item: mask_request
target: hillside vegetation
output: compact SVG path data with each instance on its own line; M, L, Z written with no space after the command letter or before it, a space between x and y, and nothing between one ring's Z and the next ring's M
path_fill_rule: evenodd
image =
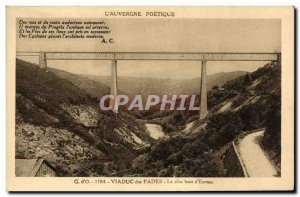
M146 134L144 125L138 122L128 114L124 113L120 113L116 116L110 112L104 112L99 110L98 103L98 99L69 80L60 77L50 71L46 71L33 64L21 60L17 60L16 71L16 147L16 158L45 158L52 164L59 169L61 174L67 176L79 176L112 175L121 170L126 168L126 163L130 163L132 159L144 149L150 146L152 139Z
M206 177L227 176L227 169L223 166L224 150L230 142L247 131L265 127L266 131L261 143L265 151L280 169L281 159L281 148L280 144L281 136L281 65L275 62L271 62L251 73L235 73L231 75L216 74L209 79L215 82L208 93L208 105L209 113L205 120L199 121L199 111L168 111L154 110L141 112L121 110L117 115L109 111L105 112L100 110L98 105L100 96L109 93L109 86L88 76L77 75L55 69L44 70L33 64L17 59L16 76L16 158L44 158L59 170L60 174L64 176L104 176L193 177ZM144 123L153 123L161 125L166 135L164 138L155 139L151 138ZM156 89L159 85L158 81L146 79L147 84L153 84L153 91L158 91L159 94L172 93L173 89ZM137 83L132 83L137 88L133 90L128 89L129 94L135 94L137 90L146 94ZM188 91L193 92L195 87L200 84L194 84ZM180 85L175 90L180 92L184 87ZM199 105L199 95L197 95L195 106ZM193 81L184 82L185 86Z
M281 67L278 63L272 62L252 73L249 73L236 79L229 81L222 87L215 87L208 93L209 109L209 114L206 120L201 122L195 121L190 134L179 134L177 127L182 124L178 121L174 122L169 119L166 124L170 124L174 127L173 132L178 133L174 137L163 141L158 145L152 148L151 152L139 157L135 162L133 173L143 176L201 176L205 177L218 176L226 176L226 169L222 164L223 156L220 152L227 144L246 131L266 127L266 131L262 140L262 144L266 151L277 165L280 166L280 157L281 153L280 148L280 97L281 83L280 79L281 71ZM198 114L187 114L181 114L181 120L192 120L197 119ZM142 170L146 167L147 171ZM174 116L180 112L176 112Z

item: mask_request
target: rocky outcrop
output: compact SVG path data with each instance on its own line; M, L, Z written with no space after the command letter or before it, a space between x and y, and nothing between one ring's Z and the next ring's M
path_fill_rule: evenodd
M97 121L101 118L99 112L94 107L83 105L78 106L76 105L60 104L61 108L65 111L78 122L88 127L93 127L97 126Z
M60 169L64 169L68 175L72 175L74 171L78 168L81 163L86 163L98 159L102 159L106 157L102 152L90 145L86 142L79 136L65 129L61 129L49 127L36 126L26 123L16 124L16 158L43 158L48 160L51 164Z

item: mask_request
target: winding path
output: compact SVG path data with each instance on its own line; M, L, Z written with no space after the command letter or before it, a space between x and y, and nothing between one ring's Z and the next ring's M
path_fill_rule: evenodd
M252 133L244 137L237 146L239 154L249 176L250 177L273 177L277 175L277 171L276 169L266 156L259 143L260 138L263 136L264 130L261 130L254 133Z

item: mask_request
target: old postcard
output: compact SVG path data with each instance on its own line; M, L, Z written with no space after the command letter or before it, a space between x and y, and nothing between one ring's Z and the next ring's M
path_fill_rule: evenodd
M294 190L294 7L7 7L7 191L259 191Z

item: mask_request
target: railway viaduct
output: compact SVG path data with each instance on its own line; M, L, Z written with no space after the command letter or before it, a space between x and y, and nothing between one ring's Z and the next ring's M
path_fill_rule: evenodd
M227 52L221 53L203 52L187 53L165 52L27 52L17 51L16 55L17 57L26 56L37 56L39 59L39 66L42 68L47 68L47 60L111 60L111 93L116 99L117 91L117 62L125 60L145 60L149 61L154 60L161 60L168 61L166 60L181 61L198 61L201 66L201 73L200 96L200 109L199 116L200 120L205 118L208 112L207 107L207 87L206 70L208 61L281 61L281 53L266 53L262 52L248 53L241 53ZM118 113L118 109L114 108L116 100L111 98L110 103L111 109L116 113Z

